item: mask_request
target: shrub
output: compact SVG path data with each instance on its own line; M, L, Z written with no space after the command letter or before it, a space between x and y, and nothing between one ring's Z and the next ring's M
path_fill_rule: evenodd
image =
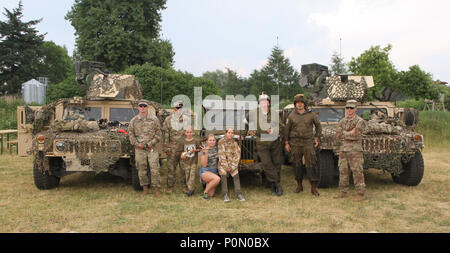
M0 129L16 129L17 127L17 106L25 104L24 103L24 101L20 99L6 100L2 98L1 100L0 98Z
M448 146L450 143L450 112L434 111L419 112L419 122L416 130L424 136L426 146Z
M422 111L425 105L424 99L417 100L413 99L408 99L408 100L396 102L396 106L398 107L407 108L414 108L420 111Z

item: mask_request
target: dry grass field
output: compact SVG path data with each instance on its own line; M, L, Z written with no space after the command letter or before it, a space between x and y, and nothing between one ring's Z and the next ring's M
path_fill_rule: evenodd
M291 167L282 167L282 185L286 193L281 197L269 195L269 190L258 185L245 177L241 180L246 202L239 202L234 197L230 203L223 203L220 192L218 196L209 201L202 200L199 196L201 185L198 184L196 195L188 197L181 193L181 189L171 195L165 195L159 200L152 195L144 197L132 189L131 184L120 178L105 174L100 175L76 173L63 178L59 187L51 190L39 190L34 186L32 172L32 158L9 155L0 155L0 232L49 232L64 233L73 231L82 232L223 232L227 233L244 232L254 233L265 232L290 232L294 233L307 232L327 232L331 233L350 232L363 233L375 231L380 232L417 232L450 233L450 148L441 149L424 149L425 173L421 184L415 187L408 187L395 184L389 175L372 169L366 172L367 200L360 203L354 203L351 198L335 200L331 197L337 192L337 188L320 189L321 196L317 198L309 193L309 183L305 181L306 191L299 194L291 193L295 186ZM166 169L162 167L162 178L165 183Z

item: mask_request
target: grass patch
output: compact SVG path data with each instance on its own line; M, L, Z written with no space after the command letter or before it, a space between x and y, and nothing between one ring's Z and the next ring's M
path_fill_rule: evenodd
M450 112L434 111L419 112L419 121L416 131L423 135L426 147L437 148L448 147L450 143Z
M366 171L367 200L361 203L352 202L353 187L348 198L336 200L331 197L338 192L337 187L319 190L321 194L318 198L309 193L309 182L304 180L304 192L297 194L291 192L296 188L292 167L283 166L281 183L285 194L281 197L271 195L268 189L258 185L247 176L242 176L242 187L246 202L239 202L234 197L232 183L230 186L232 199L231 203L224 203L220 193L209 201L205 201L200 198L201 185L197 184L197 192L191 197L182 194L179 184L172 195L164 195L162 199L157 199L152 194L144 198L137 192L132 189L130 182L110 175L100 175L76 173L63 178L58 188L45 191L38 190L33 183L31 157L19 157L9 154L0 156L0 188L2 192L0 203L0 232L117 232L126 233L133 232L208 233L212 232L235 233L291 232L295 233L310 232L351 232L364 233L372 231L385 232L450 232L449 214L450 192L449 180L450 148L438 151L428 149L424 152L425 174L421 184L413 188L395 184L389 175L373 170ZM163 165L162 170L162 182L165 182L167 171Z

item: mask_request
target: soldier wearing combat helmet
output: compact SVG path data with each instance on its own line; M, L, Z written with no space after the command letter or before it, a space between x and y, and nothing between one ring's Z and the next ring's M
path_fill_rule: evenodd
M362 138L362 134L365 127L365 121L356 114L357 108L357 100L348 100L346 106L346 116L338 123L338 127L336 131L336 137L342 141L339 156L339 193L333 198L342 198L346 197L349 187L349 180L350 172L352 172L356 191L357 191L357 195L354 200L356 201L360 201L364 200L365 187L363 169L364 157L363 159Z
M291 153L291 158L293 161L295 174L295 178L298 184L295 193L300 193L303 189L302 182L304 173L308 176L311 184L311 193L316 196L320 196L317 188L319 177L316 164L317 164L315 149L319 144L319 138L322 134L322 128L317 116L317 115L307 108L306 100L303 94L299 94L294 97L294 103L295 109L288 117L285 130L285 147L286 151ZM305 161L305 164L302 163L302 157ZM315 129L315 135L313 131L313 126Z
M139 114L132 118L129 124L128 130L130 142L135 148L135 156L136 168L138 171L139 180L140 184L143 188L143 195L148 194L149 183L149 179L147 175L147 161L149 165L151 173L151 183L155 190L155 196L160 197L160 192L159 153L154 148L156 144L160 141L162 133L161 132L161 128L159 120L154 116L148 113L148 101L142 100L138 102Z

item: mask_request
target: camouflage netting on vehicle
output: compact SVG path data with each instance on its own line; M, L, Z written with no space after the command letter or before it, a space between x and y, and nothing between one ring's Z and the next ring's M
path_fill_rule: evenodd
M335 76L331 77L328 77L327 80L328 85L327 90L328 97L334 101L344 102L352 99L356 100L360 102L364 102L367 100L368 92L368 86L366 81L364 77L360 77L360 82L358 82L353 79L348 78L348 81L342 76Z
M364 130L364 134L372 135L383 134L399 134L401 130L402 132L402 127L387 123L388 122L381 122L374 120L369 120Z
M149 105L153 107L155 110L156 115L160 122L161 126L163 125L165 118L166 118L171 114L160 105L162 104L152 101L148 101Z
M67 131L82 132L89 132L101 130L97 121L90 121L84 120L78 119L80 120L56 120L51 126L55 132L63 132Z
M75 146L72 151L65 154L63 158L65 162L69 161L80 165L84 161L88 161L88 167L97 173L105 172L119 160L122 154L129 154L134 151L127 134L117 131L120 129L113 128L109 128L96 131L79 133L81 132L54 131L55 127L52 127L43 133L46 139L51 140L59 139L69 141ZM44 148L45 152L53 152L53 141L47 141ZM113 142L116 141L117 146L109 146L105 145L105 142ZM44 162L44 170L49 172L48 162ZM36 145L35 141L32 145ZM37 148L32 149L37 150Z
M26 117L25 120L25 124L31 124L33 123L35 119L34 110L32 109L27 105L25 105L24 108Z
M43 130L45 126L48 126L55 112L55 106L56 102L43 106L41 110L37 113L36 117L33 123L32 132L33 135L37 134ZM29 113L32 114L34 113Z
M92 80L88 80L88 88L86 96L87 99L106 98L117 99L121 99L138 100L142 99L142 94L140 85L133 75L110 74L108 75L98 73L92 76Z
M102 130L98 132L83 134L83 139L90 142L94 140L119 140L121 147L121 152L110 148L102 148L100 152L93 152L88 154L80 152L76 153L77 156L81 158L84 157L89 157L90 161L89 167L97 173L103 172L107 171L109 167L114 165L120 158L123 153L131 154L133 150L131 143L129 141L128 135L121 133L117 132L117 129L108 129L106 130Z
M393 152L391 152L384 154L376 156L375 156L371 154L364 154L364 168L373 168L380 169L394 175L398 175L401 173L402 167L401 160L402 162L402 156Z

